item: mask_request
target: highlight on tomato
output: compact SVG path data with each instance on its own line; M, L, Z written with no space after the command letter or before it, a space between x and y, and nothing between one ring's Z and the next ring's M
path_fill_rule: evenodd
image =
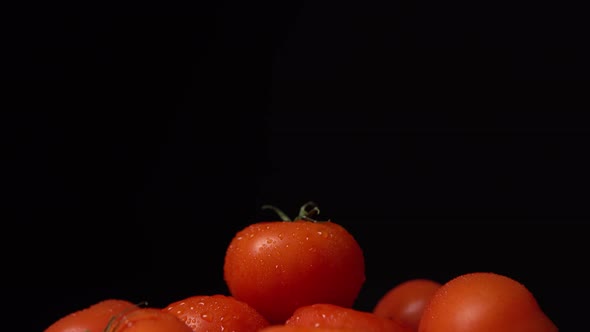
M91 305L90 306L68 314L59 319L46 328L43 332L103 332L111 319L116 316L137 305L129 301L121 299L105 299Z
M292 220L276 207L270 206L262 207L274 210L282 219L252 223L236 233L227 247L224 264L224 279L232 296L251 305L272 324L282 324L298 307L316 303L328 303L346 307L352 307L365 281L365 262L362 249L357 241L346 228L330 220L319 221L311 218L320 213L316 203L308 202L302 206L298 216Z
M365 332L362 330L351 329L343 328L327 328L319 327L297 326L292 326L282 324L284 325L272 325L262 329L257 332Z
M548 316L543 312L534 296L523 284L512 278L500 274L488 272L474 272L461 275L452 279L441 286L434 294L425 309L419 324L418 332L557 332L558 328Z
M372 311L375 314L382 317L392 319L414 331L418 331L418 326L424 309L432 297L436 290L440 288L442 284L434 280L422 278L417 278L404 281L396 285L386 292L377 302Z
M163 310L176 316L188 325L195 332L220 331L256 332L265 327L269 326L269 322L251 306L230 296L219 294L211 295L197 295L188 297L169 304Z
M412 332L409 328L405 327L390 319L378 316L371 312L358 310L353 308L343 307L331 304L318 303L300 307L286 320L285 325L290 326L294 326L316 328L331 328L355 330L367 332Z
M109 322L109 323L104 332L192 332L192 329L180 319L176 316L159 308L147 307L140 307L122 314Z

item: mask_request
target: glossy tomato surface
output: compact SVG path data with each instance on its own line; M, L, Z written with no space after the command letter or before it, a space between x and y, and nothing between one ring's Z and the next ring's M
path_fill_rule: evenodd
M418 332L557 332L558 329L542 310L533 294L521 283L509 277L495 273L483 272L475 272L458 276L444 284L436 291L423 313L419 326Z
M297 309L290 318L286 321L285 325L315 328L329 328L348 329L369 332L411 332L411 330L390 319L378 316L370 312L329 304L318 303L318 304L303 306Z
M164 311L159 308L138 308L125 314L109 325L105 332L192 332L191 328L176 316Z
M441 283L428 279L412 279L401 283L393 287L380 298L374 308L372 312L379 316L392 319L410 328L414 331L418 331L418 327L423 311L435 292L441 287Z
M48 327L44 332L103 332L105 328L111 319L127 310L135 307L135 304L125 300L119 299L106 299L78 311L69 314L61 318Z
M224 265L224 277L231 294L236 298L251 305L273 324L281 324L299 307L315 303L329 303L351 308L365 280L365 262L362 250L355 238L342 226L330 221L315 222L304 220L295 221L274 221L251 224L236 234L227 248Z
M269 325L268 321L252 307L246 303L238 300L233 297L219 294L210 295L191 296L168 305L163 310L172 314L178 317L196 332L217 331L228 331L255 332Z

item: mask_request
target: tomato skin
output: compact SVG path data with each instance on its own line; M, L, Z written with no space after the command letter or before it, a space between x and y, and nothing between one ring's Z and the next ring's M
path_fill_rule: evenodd
M268 326L269 322L259 313L249 305L230 296L219 294L210 295L192 296L172 303L163 309L165 311L175 315L187 324L194 332L217 331L225 331L256 332L261 329Z
M557 332L558 328L541 309L532 293L521 283L509 277L489 272L475 272L459 276L442 285L435 293L423 313L419 326L418 332Z
M329 221L316 222L301 220L294 221L269 221L252 224L237 232L227 248L224 265L224 278L232 296L249 304L259 312L272 324L282 324L293 312L296 308L313 303L331 303L350 308L356 299L365 280L365 264L363 252L356 240L342 225Z
M134 303L120 299L105 299L90 306L62 317L46 328L44 332L103 332L110 320L115 316L126 310L135 307Z
M412 279L403 282L395 286L385 293L378 301L373 310L376 315L387 318L393 319L401 324L410 328L414 331L418 331L418 326L424 309L435 292L442 284L436 281L428 279Z
M191 328L176 316L170 313L166 312L159 308L153 308L146 307L142 308L138 308L125 314L112 323L105 332L192 332Z
M284 324L288 326L299 326L317 328L330 328L347 329L368 332L412 332L409 328L404 327L391 319L381 317L376 315L371 312L360 311L353 308L343 307L331 304L318 303L318 304L309 305L298 308L293 314Z
M262 329L257 332L364 332L361 330L350 329L342 328L329 328L315 327L301 326L279 325L273 325Z

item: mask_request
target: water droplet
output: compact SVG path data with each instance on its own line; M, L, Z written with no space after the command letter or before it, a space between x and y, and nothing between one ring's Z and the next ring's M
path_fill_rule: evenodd
M209 322L213 321L212 320L212 319L211 315L207 314L208 313L203 313L202 315L201 313L201 318L206 321Z
M276 266L275 264L275 269L278 269L279 267L278 263Z
M266 244L270 244L274 242L273 239L269 238L268 238L266 242L268 243Z
M318 328L319 326L320 328L320 323L318 322L317 321L314 325L314 327Z
M242 236L238 236L237 239L237 240L241 240L244 238Z
M309 236L306 236L305 239L306 241L309 240Z
M282 233L280 233L276 236L278 236L278 238L282 240L284 236Z

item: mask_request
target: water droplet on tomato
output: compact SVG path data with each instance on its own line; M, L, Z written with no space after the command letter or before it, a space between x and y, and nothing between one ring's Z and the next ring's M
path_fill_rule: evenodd
M201 313L201 318L206 321L209 322L213 321L212 320L212 319L211 315L207 314L208 313L203 313L202 315Z

